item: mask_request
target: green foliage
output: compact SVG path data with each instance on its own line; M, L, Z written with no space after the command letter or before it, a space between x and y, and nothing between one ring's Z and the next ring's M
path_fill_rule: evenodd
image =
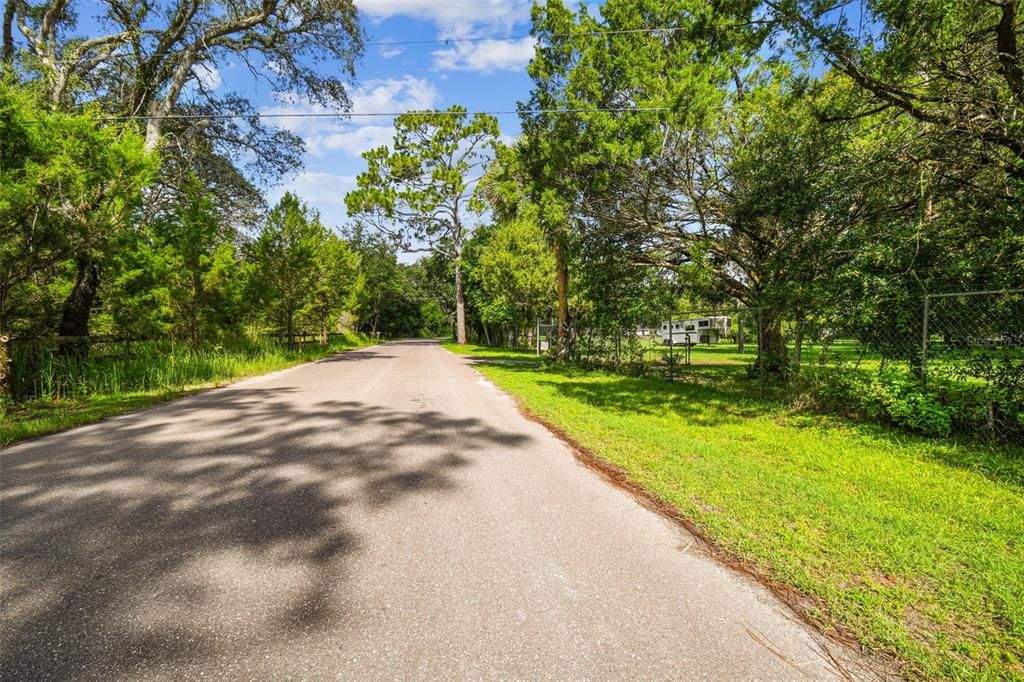
M110 319L110 331L138 338L156 338L168 333L198 349L202 341L240 333L245 314L243 270L231 233L219 222L212 199L194 177L177 205L155 217L153 221L126 231L113 243L101 292L105 313ZM102 329L105 319L102 315L97 326Z
M1018 350L1005 349L999 350L987 349L974 352L961 364L953 365L948 374L963 385L971 386L970 391L977 395L973 417L978 429L993 437L1010 442L1024 442L1024 355Z
M488 323L530 325L541 317L549 318L555 298L554 260L542 230L536 222L524 216L497 226L486 234L486 238L476 246L474 269L481 286L481 322Z
M26 383L18 385L18 393L40 401L57 401L94 395L116 395L141 391L146 392L205 384L257 372L260 365L304 358L354 345L359 339L352 334L332 338L330 345L291 352L279 342L267 338L249 339L242 337L226 340L224 344L202 346L199 350L175 341L113 342L85 357L60 355L51 348L16 347L16 354L31 354L31 358L24 360L16 355L16 366L33 364L37 371L25 377Z
M351 293L356 283L360 266L360 257L347 242L333 232L327 232L318 248L315 278L309 301L306 308L306 316L313 321L322 339L326 340L327 334L335 329L342 313L347 309Z
M31 90L14 85L5 77L0 79L0 331L32 334L46 328L39 314L52 308L52 278L61 276L64 263L75 256L103 249L123 230L141 197L140 190L153 175L156 159L144 153L142 137L130 127L99 124L92 114L66 114L50 111L39 103Z
M349 213L366 220L393 238L398 246L407 250L425 245L448 252L454 258L458 256L465 227L461 222L465 213L480 210L481 206L472 196L472 187L481 174L481 167L493 152L499 134L496 119L479 113L470 118L464 108L456 106L444 112L417 112L400 115L395 122L395 137L391 146L372 149L362 154L369 168L357 177L358 188L345 196Z
M261 231L252 247L252 270L250 283L254 296L261 308L261 316L286 335L289 345L294 342L296 315L312 302L319 278L324 274L319 262L327 239L327 231L320 222L318 215L291 193L286 193L270 212Z
M369 223L404 251L428 250L443 256L452 264L454 279L454 304L456 311L456 332L460 340L465 341L464 295L461 273L464 244L471 228L465 221L467 214L480 212L484 206L472 189L480 179L488 162L496 149L499 132L496 119L488 115L475 114L471 119L463 107L455 106L444 112L416 112L400 115L395 122L395 135L391 148L381 147L363 153L368 169L357 177L357 189L347 194L345 199L349 214Z
M794 398L797 405L824 412L877 421L934 436L945 436L953 433L1008 442L1020 442L1024 413L1021 407L1020 389L1021 359L1002 358L997 360L982 354L968 363L969 370L959 366L949 374L953 379L936 378L923 389L919 378L902 368L890 365L875 373L849 367L828 365L805 367L794 381Z

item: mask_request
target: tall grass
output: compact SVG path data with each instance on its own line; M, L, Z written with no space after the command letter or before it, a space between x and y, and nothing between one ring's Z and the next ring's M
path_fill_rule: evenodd
M193 349L186 344L169 340L99 345L87 356L61 355L53 348L28 347L16 348L12 360L11 393L16 400L57 401L100 395L113 395L171 389L214 383L241 376L263 373L293 362L313 359L333 350L340 350L358 345L361 340L355 335L333 335L329 345L308 344L291 351L279 341L267 339L238 339L230 342Z

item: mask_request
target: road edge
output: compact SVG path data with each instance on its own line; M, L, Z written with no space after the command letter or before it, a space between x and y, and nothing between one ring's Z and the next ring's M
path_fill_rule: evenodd
M887 681L904 679L902 662L892 654L867 650L853 633L838 624L823 624L813 618L812 610L821 604L820 600L768 575L753 564L724 549L705 534L698 524L684 515L678 509L632 479L626 470L602 458L583 445L557 425L533 412L517 397L507 391L480 372L472 356L460 355L442 347L447 352L465 362L485 381L508 398L524 418L542 427L567 448L579 464L594 472L611 485L627 494L639 504L689 533L697 543L695 547L728 569L764 587L788 609L801 623L854 660L841 661L825 645L821 648L840 676L850 680L863 679L863 675L857 676L855 672L865 673L877 680ZM850 667L858 668L852 673Z
M199 385L152 396L153 401L141 407L107 413L81 423L69 424L44 433L34 434L0 445L0 453L21 445L81 428L85 428L127 415L135 415L162 408L182 400L192 398L202 394L234 386L246 382L273 376L327 360L335 355L374 348L384 344L379 342L371 345L353 347L335 351L317 359L299 363L261 374L242 375L222 382Z

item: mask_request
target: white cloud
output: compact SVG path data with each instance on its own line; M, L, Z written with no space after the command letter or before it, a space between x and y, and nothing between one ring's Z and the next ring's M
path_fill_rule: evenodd
M275 124L304 138L309 155L322 158L326 152L338 150L357 156L366 150L390 141L393 135L393 127L384 124L392 117L356 117L346 120L342 117L302 117L274 119ZM365 81L351 91L352 113L398 113L410 110L436 109L440 96L438 91L429 81L411 76L395 79L381 79ZM333 111L295 93L277 93L278 105L261 109L262 114L321 114Z
M347 217L344 200L346 193L356 188L355 176L321 172L307 171L299 174L289 181L268 192L267 201L273 206L285 192L291 192L320 212L323 223L329 226L338 226L343 224Z
M364 125L343 133L335 133L325 136L322 141L323 148L330 150L342 150L354 157L359 156L366 150L389 144L393 140L394 134L394 126L370 125Z
M472 43L457 43L454 47L432 52L434 59L434 67L443 71L473 71L483 73L492 73L496 71L523 69L533 56L535 43L533 37L525 37L519 40L504 40L490 39Z
M461 35L474 26L503 27L507 29L529 19L531 0L356 0L357 7L371 19L377 21L394 16L403 15L435 22L449 35Z
M353 113L368 112L387 112L428 109L435 107L439 97L437 89L427 80L407 75L399 79L379 79L366 81L351 92L352 109Z
M402 54L403 50L401 47L393 46L381 46L379 52L379 53L382 58L389 59Z
M211 92L219 88L223 81L219 71L213 64L199 63L192 67L192 73L204 91Z

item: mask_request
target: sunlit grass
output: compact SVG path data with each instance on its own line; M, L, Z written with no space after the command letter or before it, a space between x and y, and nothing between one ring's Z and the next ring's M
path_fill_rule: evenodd
M556 425L600 457L624 469L636 481L692 519L712 541L774 579L794 586L816 600L811 614L822 626L849 629L869 648L894 654L906 662L909 674L926 678L1020 679L1024 671L1024 452L914 437L880 427L854 424L840 419L806 416L723 385L625 377L605 373L484 363L479 370L540 417Z
M446 349L457 354L491 360L524 361L540 362L540 358L534 351L514 350L469 344L461 345L454 343L449 340L440 344Z

